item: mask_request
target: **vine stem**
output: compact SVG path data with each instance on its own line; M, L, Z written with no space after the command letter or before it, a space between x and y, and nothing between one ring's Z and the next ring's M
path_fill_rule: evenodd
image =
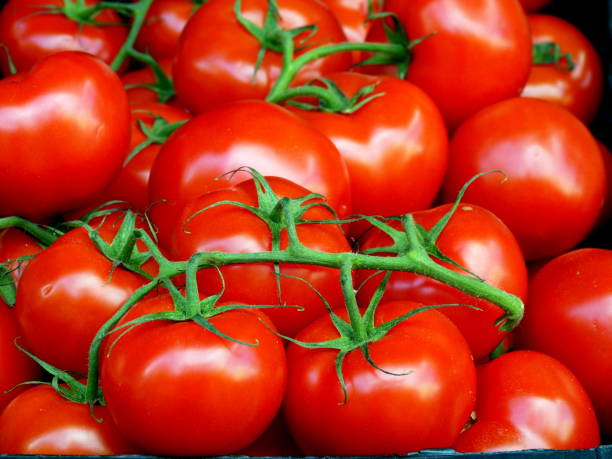
M115 71L119 71L118 70L129 55L139 34L149 9L153 1L154 0L140 0L135 3L131 4L112 2L103 2L102 4L106 7L130 11L133 15L132 24L126 40L112 62L110 67Z

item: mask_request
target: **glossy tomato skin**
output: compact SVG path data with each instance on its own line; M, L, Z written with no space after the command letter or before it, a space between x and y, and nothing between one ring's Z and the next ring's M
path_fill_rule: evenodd
M169 248L171 235L183 205L190 200L215 189L226 188L245 180L248 176L243 173L226 176L227 180L216 178L245 166L255 167L262 175L280 176L327 197L329 203L342 217L350 213L350 191L347 167L336 148L327 137L298 117L281 107L261 101L239 101L196 116L174 133L161 149L151 170L149 193L150 201L156 204L152 207L151 218L159 230L158 236L162 247Z
M112 262L99 252L92 242L83 237L68 233L34 258L24 272L18 287L15 310L25 341L36 356L61 369L86 374L89 346L96 332L145 280L140 276L118 267L113 268ZM79 234L84 230L76 229Z
M451 140L449 166L443 189L444 201L452 201L463 184L480 171L502 170L507 176L492 173L480 178L470 186L465 196L466 201L485 207L499 217L515 235L527 260L549 257L567 251L580 242L592 228L603 204L606 183L603 163L596 142L586 127L566 110L547 102L529 98L514 98L488 107L466 121L455 133Z
M289 345L287 357L289 369L288 386L284 407L286 418L295 440L306 455L320 456L331 455L374 455L401 454L428 448L445 448L452 444L467 421L475 401L476 377L472 357L465 341L454 325L439 312L433 310L416 314L395 328L385 337L369 345L372 360L381 368L393 372L412 372L402 376L385 374L368 364L359 350L350 352L344 360L343 371L348 393L348 400L343 404L343 394L335 370L336 350L325 349L309 350L294 344ZM322 317L301 332L297 339L308 342L318 342L336 338L338 334L328 317ZM392 302L380 305L377 311L377 323L386 322L420 305L410 302ZM346 319L346 312L338 313Z
M353 203L353 213L359 214L391 216L427 208L433 201L442 183L447 164L448 142L444 121L438 109L427 95L411 83L392 77L373 77L349 72L328 75L348 97L352 97L358 90L366 86L375 85L375 93L384 94L371 101L351 115L326 113L317 111L295 110L298 115L308 121L332 140L347 163L349 173Z
M516 351L501 356L491 362L478 367L478 396L475 410L477 421L459 437L453 448L461 452L485 452L533 449L577 449L594 448L600 444L599 430L593 407L583 387L574 375L557 360L545 354L531 351Z
M472 272L484 278L487 283L517 296L525 301L527 293L527 272L524 259L519 246L509 229L492 213L478 206L465 203L460 206L436 242L441 252ZM439 311L449 317L465 337L476 360L484 359L503 339L506 334L493 324L503 315L503 310L492 303L472 297L452 287L427 277L410 273L393 273L386 288L383 299L387 301L400 300L411 300L430 305L441 304L469 304L480 309L476 310L466 307L443 308ZM368 279L375 272L370 270L359 270L356 275L356 285L362 285L358 293L358 300L365 308L382 279L380 275ZM450 210L451 205L447 204L427 210L413 213L416 222L428 230ZM388 236L377 230L372 230L361 243L362 250L387 246L392 242ZM444 263L439 263L453 270L465 273L457 268Z
M121 337L105 355L102 365L101 382L107 405L118 427L127 439L147 452L160 455L216 455L232 453L252 442L263 432L274 417L281 403L286 384L286 362L283 343L270 329L271 323L261 312L250 310L234 310L209 319L213 326L237 340L258 345L249 346L232 342L213 334L194 322L178 322L156 321L135 327ZM140 303L125 316L120 324L144 314L170 310L173 306L168 295Z
M246 99L265 99L281 71L282 54L272 51L267 52L255 78L253 77L260 47L259 41L248 32L237 20L234 13L234 0L211 0L200 7L190 20L181 36L173 72L178 98L195 114L231 101ZM320 1L306 0L282 0L278 2L281 27L289 29L310 25L317 25L317 33L296 47L311 47L342 42L346 39L338 22L331 12ZM313 61L299 72L293 83L300 84L329 73L348 70L352 62L350 53L341 53ZM267 6L266 0L243 0L242 12L245 17L259 26L263 24ZM307 37L307 31L296 38L297 42Z
M534 14L528 16L533 43L555 42L559 46L562 53L569 53L575 65L574 70L563 69L564 64L533 65L526 85L522 92L522 96L538 98L561 105L566 108L584 123L590 123L596 115L601 99L603 87L603 74L600 59L592 45L580 30L565 20L550 15Z
M129 114L126 96L117 75L101 61L84 53L66 52L56 54L42 60L28 73L21 73L0 82L0 199L0 215L20 215L30 219L40 219L86 204L106 187L120 167L129 144Z
M124 440L113 423L106 407L96 406L92 411L87 404L74 403L60 396L50 385L40 385L28 389L11 402L0 417L0 454L63 455L114 455L136 453L135 449Z
M16 228L13 227L0 230L0 263L4 263L11 260L16 260L21 257L26 256L34 256L42 251L42 247L30 236ZM17 284L22 273L30 260L25 259L4 265L11 273L13 280Z
M585 388L591 399L597 413L603 436L612 435L612 395L610 391L612 370L612 279L612 251L604 249L585 249L571 251L553 259L538 270L530 282L524 320L517 330L517 347L531 349L546 353L559 360L573 372Z
M294 278L280 278L281 294L279 299L276 277L273 264L254 264L229 266L201 271L198 278L201 292L209 296L223 291L223 301L248 304L279 305L279 308L267 309L266 313L283 335L294 336L305 326L327 312L325 305L317 293L323 296L333 308L343 304L339 270L325 267L287 264L280 264L280 273ZM172 236L171 256L178 260L187 260L194 253L204 251L245 252L260 252L272 250L272 238L268 225L252 212L233 205L221 205L205 211L192 218L201 209L222 201L234 201L257 207L257 195L253 180L240 183L234 188L210 192L188 203L184 208L180 219ZM301 224L296 227L300 243L311 249L331 253L350 252L351 248L340 227L333 224ZM287 180L269 176L268 181L277 196L295 198L309 195L309 191ZM328 210L318 207L306 212L302 218L314 220L331 220L335 217ZM287 248L287 231L282 231L280 238L280 249ZM300 309L280 305L298 305Z
M368 20L368 0L323 0L327 5L339 22L348 41L355 42L365 41L368 29L370 24Z
M497 1L481 0L466 2L462 0L386 0L384 10L397 14L411 41L433 34L414 48L407 79L422 89L436 102L447 122L448 127L452 130L470 115L492 104L518 95L526 82L531 64L531 50L529 30L525 14L516 0L501 0ZM368 41L387 41L380 23L372 25ZM373 68L374 72L389 71Z
M35 63L44 57L63 51L83 51L98 57L109 65L112 61L127 37L127 28L122 24L118 15L113 10L104 10L95 18L98 21L117 25L105 26L81 25L60 13L52 13L44 6L64 6L63 0L50 0L43 3L36 0L9 0L2 8L0 16L0 41L7 47L17 71L29 71ZM5 75L10 73L5 49L1 53L0 64ZM97 1L86 1L90 6Z

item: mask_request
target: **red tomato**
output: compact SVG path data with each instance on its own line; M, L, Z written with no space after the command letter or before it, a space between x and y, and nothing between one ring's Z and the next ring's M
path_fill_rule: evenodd
M572 71L562 68L564 64L533 65L527 84L523 90L522 96L542 99L563 106L585 123L592 121L596 114L601 100L603 85L603 74L600 60L594 48L581 31L565 20L549 15L528 15L533 44L548 42L555 42L560 48L561 53L569 53L575 65Z
M477 173L492 170L502 170L507 176L506 180L499 174L488 174L471 185L465 196L466 201L485 207L502 219L516 237L527 260L549 257L571 249L591 230L601 209L606 186L603 163L596 142L586 127L567 111L551 103L529 98L514 98L488 107L469 119L455 132L450 144L450 160L443 192L445 201L454 200L457 192L464 183Z
M592 448L599 445L599 430L593 407L583 388L574 375L558 361L542 353L529 351L517 351L506 354L478 368L478 394L475 412L478 421L459 437L453 448L461 452L486 452L531 449L575 449Z
M151 5L136 41L136 45L139 50L149 52L155 59L173 58L176 53L178 46L179 38L187 22L193 14L205 0L154 0Z
M129 114L126 96L117 75L101 61L84 53L66 52L53 55L40 61L28 74L22 73L0 81L0 215L19 215L32 219L39 219L86 204L106 187L121 166L129 144Z
M282 341L269 329L270 323L261 312L250 310L235 310L220 314L209 320L214 327L233 338L256 346L235 343L220 337L192 321L182 322L154 321L133 328L115 342L112 350L105 352L102 364L101 381L107 405L118 427L128 440L151 454L164 455L215 455L230 454L254 441L272 421L282 401L286 380L286 361ZM162 296L138 304L122 319L122 323L148 313L172 310L173 306L170 296Z
M370 365L358 349L347 354L342 367L348 393L348 400L343 404L343 393L336 374L335 363L338 351L331 349L307 349L291 343L288 352L288 384L284 407L286 418L294 438L306 455L321 456L346 455L350 456L400 454L431 448L450 447L467 421L474 405L476 384L475 370L468 346L454 325L439 312L432 310L418 313L396 327L383 338L368 345L373 362L381 368L394 373L411 372L406 375L392 375L384 373ZM338 338L338 333L327 316L321 318L302 331L297 338L307 342L318 342ZM377 311L376 324L387 322L419 306L411 302L393 302L380 305ZM347 315L343 310L340 314L346 321Z
M151 216L159 231L160 246L169 248L169 239L183 206L189 201L209 191L229 187L245 179L245 174L237 174L228 180L216 178L244 166L254 167L263 175L280 176L327 197L330 205L343 217L350 212L350 192L346 165L335 147L327 137L284 108L261 101L240 101L206 112L194 118L175 132L162 148L151 170L149 196L153 206Z
M532 13L536 12L540 10L546 6L551 3L552 0L519 0L521 5L527 13Z
M16 314L26 342L35 355L61 369L86 374L89 346L96 332L145 280L140 276L116 266L97 250L93 242L69 232L32 260L24 272L17 290Z
M527 292L527 273L524 259L515 238L505 225L489 211L471 204L461 204L436 243L441 252L472 272L484 278L489 284L525 299ZM470 304L481 310L474 310L467 307L443 308L439 311L449 317L464 335L476 360L486 357L502 340L506 334L493 324L503 315L503 310L489 302L469 296L452 287L427 277L410 273L393 273L385 290L384 301L411 300L429 305L442 304ZM358 294L359 304L366 306L381 280L381 275L368 279L375 271L359 270L356 275L356 285L363 285ZM415 221L426 229L430 229L452 206L448 204L428 210L414 213ZM361 245L361 250L387 246L392 242L388 236L377 229L368 234ZM446 263L439 263L457 272L463 271Z
M35 361L25 354L15 346L15 339L20 336L17 321L14 310L8 308L4 302L0 299L0 409L1 414L6 405L22 391L26 387L15 388L16 385L24 382L37 380L39 377L40 370ZM20 344L23 348L23 339Z
M365 40L369 28L368 15L368 0L323 0L327 5L339 22L348 41L355 42L361 42Z
M227 102L244 99L264 99L279 75L282 63L282 54L268 50L254 79L255 66L261 43L238 22L234 13L235 0L212 0L201 6L188 23L181 37L174 67L174 79L178 96L182 103L192 111L198 113ZM347 39L333 14L318 1L308 0L279 0L280 23L283 28L290 29L311 25L317 25L316 33L310 37L306 31L295 38L297 46L303 50L326 44L343 42ZM293 82L299 84L329 73L348 70L352 62L350 53L342 53L319 59L304 67ZM249 20L261 27L267 10L267 0L243 0L242 13ZM308 37L306 43L300 42Z
M83 51L98 57L109 65L127 38L127 28L123 25L117 13L110 9L104 10L96 16L94 20L114 25L100 26L80 24L61 13L49 11L46 6L64 7L64 0L46 0L42 2L35 0L9 0L2 8L0 16L0 42L6 45L11 58L18 71L29 71L39 59L63 51ZM10 73L5 49L1 54L0 64L5 75ZM97 1L88 1L84 2L93 6Z
M265 457L294 457L303 455L291 437L287 426L283 417L280 413L274 419L266 431L254 442L243 449L234 454L238 456Z
M227 302L273 305L300 305L303 310L292 307L282 307L265 310L281 334L293 336L313 320L326 313L325 305L315 291L313 287L333 306L343 304L339 270L317 266L294 265L280 264L280 273L301 278L309 283L292 278L280 278L281 297L279 298L273 264L250 264L230 266L201 271L199 275L200 291L208 296L222 291L221 275L224 281L225 288L222 299ZM253 180L248 180L230 189L210 192L188 203L184 208L180 219L173 234L171 255L174 259L185 260L197 251L251 252L268 251L272 249L272 240L269 227L258 217L249 211L233 205L223 205L206 210L190 220L188 219L201 209L215 203L228 200L240 202L253 206L257 206L257 195ZM330 253L352 251L339 225L328 224L299 224L296 230L302 244L309 248ZM277 196L295 198L308 195L309 191L284 179L269 177L269 182ZM304 218L314 220L328 220L334 218L329 211L319 207L306 212ZM287 248L286 232L282 231L280 248Z
M397 15L411 40L434 34L413 48L407 79L421 88L436 102L452 130L470 115L487 106L519 94L527 79L531 62L531 51L530 36L525 14L516 0L477 0L467 2L463 0L386 0L384 9ZM373 25L368 40L375 41L386 41L380 22ZM375 72L386 71L374 68Z
M111 420L106 407L96 406L92 414L89 405L75 403L63 398L50 385L40 385L29 389L18 396L5 410L0 417L0 454L61 455L114 455L135 453L135 449L123 439Z
M121 80L125 87L129 103L133 105L159 102L158 95L151 89L144 87L131 87L131 85L153 84L156 83L153 72L149 66L144 68L132 71L121 76ZM172 77L172 59L163 59L158 62L165 74L171 79ZM174 105L176 105L174 96L168 103Z
M426 208L432 203L441 184L446 169L448 144L446 128L439 111L428 96L414 85L396 78L386 77L371 77L354 73L328 75L348 97L352 97L360 88L376 84L375 93L385 94L371 101L351 115L327 113L318 111L294 110L297 114L308 121L332 140L348 165L353 203L353 213L359 214L392 216Z
M0 230L0 263L4 263L10 260L16 260L20 257L25 256L35 255L42 251L42 247L31 237L16 228L8 228ZM23 261L18 261L5 265L8 270L10 270L14 281L17 284L22 273L29 261L24 259Z
M604 435L612 435L612 347L612 251L603 249L579 249L562 255L550 261L538 270L530 282L524 320L517 330L517 343L520 347L544 352L558 359L572 371L584 386L594 405Z

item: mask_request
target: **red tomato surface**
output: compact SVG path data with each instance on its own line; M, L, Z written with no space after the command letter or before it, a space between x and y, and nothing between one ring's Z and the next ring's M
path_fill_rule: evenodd
M254 442L243 449L234 454L241 456L243 455L254 457L294 457L303 455L291 437L282 413L280 413L274 419L270 425L262 435Z
M299 305L303 310L292 307L281 307L265 310L282 335L293 336L308 324L326 312L325 304L316 293L315 289L334 307L343 304L339 270L326 267L285 264L280 264L280 273L304 279L280 278L281 294L279 298L273 264L258 264L236 265L201 271L198 278L201 292L207 295L213 295L223 291L223 301L267 305ZM222 205L207 210L190 219L198 211L212 204L223 201L236 201L253 206L257 206L257 195L253 180L248 180L233 188L210 192L188 203L184 208L180 219L172 236L172 247L170 253L173 259L186 260L194 253L203 251L248 252L272 251L272 238L268 225L252 212L233 205ZM330 253L352 251L340 227L333 224L301 224L296 227L301 244L309 248ZM269 182L278 197L296 198L308 195L309 191L284 179L269 177ZM302 218L314 220L329 220L335 217L328 211L320 207L309 210ZM280 236L280 249L287 247L287 235L284 229Z
M0 215L19 215L32 219L39 219L86 204L106 187L120 167L129 145L129 114L126 96L118 76L101 61L84 53L67 52L56 54L42 60L28 73L20 73L0 82Z
M368 0L323 0L327 5L339 22L348 41L355 42L361 42L365 40L369 28L368 15Z
M599 445L599 430L592 404L582 386L574 375L557 360L539 352L517 351L506 354L478 368L478 396L475 410L477 422L459 437L453 448L461 452L487 452L532 449L574 449L593 448Z
M11 402L0 417L0 454L63 455L114 455L136 453L135 449L122 438L112 421L106 407L96 406L92 411L87 404L74 403L65 399L50 386L40 385L28 389Z
M527 79L531 62L531 47L529 30L525 14L516 0L476 0L467 2L463 0L386 0L384 9L397 15L404 26L410 40L414 40L433 34L414 48L407 79L421 88L436 102L451 129L455 128L470 115L487 106L519 94ZM380 23L374 23L368 41L387 41ZM389 71L374 68L374 72Z
M372 77L355 73L341 73L327 76L350 98L361 88L376 84L374 93L385 94L371 101L351 115L329 113L296 109L295 113L308 121L332 140L347 163L349 173L353 203L353 213L359 214L391 216L427 208L435 198L446 170L448 142L445 125L438 109L427 95L411 83L392 77Z
M524 319L517 331L517 345L522 348L540 351L555 357L570 369L584 386L594 405L604 435L612 435L612 346L612 250L584 248L566 253L550 261L538 270L530 282L528 299Z
M155 103L159 102L158 95L152 90L148 88L139 86L156 83L154 75L150 67L139 69L126 73L121 76L121 80L124 85L128 99L130 104L140 104ZM163 71L168 77L172 78L172 59L161 59L158 63ZM176 98L173 97L168 103L175 105Z
M244 99L264 99L279 75L282 63L282 54L268 50L255 78L253 77L260 47L259 41L246 30L237 20L234 13L234 0L210 0L199 8L187 25L181 37L173 71L177 94L182 103L196 114L227 102ZM278 4L280 23L283 28L290 29L310 25L317 25L316 33L311 37L305 32L296 37L296 48L307 49L326 44L344 42L346 38L336 18L321 2L312 0L280 0ZM329 73L348 70L352 62L350 53L342 53L316 60L304 67L293 81L296 85ZM242 13L249 20L261 27L267 10L267 0L243 0ZM307 42L301 42L308 37Z
M494 215L485 209L471 204L461 204L436 242L441 252L472 272L484 278L489 284L525 299L527 292L527 273L525 263L519 246L509 229ZM469 304L481 309L477 310L466 307L443 308L439 311L449 317L464 335L476 360L486 357L502 340L506 334L493 324L503 315L503 310L490 302L472 297L454 288L425 276L408 273L393 273L383 296L384 301L400 300L411 300L430 305L441 304ZM356 274L356 285L363 285L358 293L359 304L366 306L382 279L380 275L367 279L375 272L370 270L359 270ZM450 210L451 205L447 204L428 210L414 213L415 221L426 229L430 228ZM392 241L387 235L378 230L373 230L362 240L361 249L388 246ZM445 263L439 263L457 272L462 271Z
M102 363L101 382L107 405L118 427L127 439L147 452L159 455L219 455L233 453L251 443L263 432L273 419L282 401L286 380L286 359L282 342L271 330L269 320L260 312L253 310L235 310L218 315L210 319L213 326L233 338L256 346L235 343L220 337L192 321L182 322L155 321L130 329L106 352ZM168 295L137 304L124 318L120 324L145 314L170 310L174 307Z
M476 376L471 354L465 341L454 325L439 312L432 310L418 313L396 327L383 338L368 345L373 362L381 368L394 373L411 373L402 376L385 374L368 363L359 349L351 352L344 359L343 372L348 393L348 400L343 404L343 393L335 371L335 362L338 351L331 349L307 349L291 343L287 355L289 372L287 393L284 406L286 418L294 438L305 454L317 456L402 454L428 448L450 447L467 421L475 402ZM328 317L322 317L302 331L297 338L307 342L320 342L338 337L338 333ZM397 301L380 305L377 311L376 324L391 320L419 306L418 303ZM340 315L346 319L347 315L343 310Z
M581 122L567 111L551 103L529 98L514 98L488 107L472 117L459 127L451 140L449 165L443 191L445 201L453 200L461 186L474 175L482 171L501 170L507 175L506 179L496 172L480 178L470 186L465 196L466 201L485 207L503 220L516 237L527 260L554 256L570 249L580 242L592 228L602 207L606 185L603 162L596 143L589 131Z
M19 337L21 333L18 328L17 320L13 309L9 309L4 302L0 299L0 414L6 405L22 391L26 387L15 388L16 385L27 381L37 380L39 378L40 370L38 366L34 361L15 346L15 339ZM23 339L19 345L24 346Z
M600 60L593 46L579 29L563 19L548 15L528 15L533 43L555 42L560 48L561 53L569 53L575 65L574 69L570 71L563 68L563 63L557 64L533 65L530 74L527 84L522 92L522 96L539 98L563 106L585 123L592 121L596 114L601 101L603 86L603 74Z
M330 205L343 217L350 212L350 190L346 165L335 147L327 137L284 108L261 101L240 101L206 112L194 118L174 133L161 149L151 171L149 197L153 205L151 216L159 231L160 246L169 248L169 239L183 206L189 201L209 191L229 187L246 179L246 174L236 174L229 180L216 178L244 166L254 167L263 175L280 176L327 197Z
M2 8L0 16L0 42L6 45L17 71L29 71L41 58L63 51L83 51L98 57L109 65L112 61L127 37L127 30L116 13L110 9L104 10L96 16L94 20L114 25L99 26L79 24L60 13L55 13L45 8L47 6L64 6L64 0L46 0L42 3L38 0L9 0ZM0 65L5 75L9 75L9 66L4 49L1 53ZM99 2L87 0L86 4L93 5Z
M536 12L540 10L546 6L551 3L552 0L518 0L524 9L528 13L532 13Z
M17 260L19 257L35 255L42 251L42 247L30 236L16 228L11 228L13 227L0 230L0 263L4 263L11 260ZM6 264L5 267L10 270L14 281L17 284L22 273L29 261L29 259Z

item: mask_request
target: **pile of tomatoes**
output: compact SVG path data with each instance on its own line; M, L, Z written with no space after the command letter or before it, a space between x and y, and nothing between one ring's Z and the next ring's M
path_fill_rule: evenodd
M609 244L612 209L612 155L591 128L603 120L604 77L601 58L587 37L567 20L546 13L551 0L139 0L134 2L83 0L7 0L0 11L0 299L0 454L107 454L301 456L404 454L426 449L451 448L461 452L594 448L612 438L612 251Z

